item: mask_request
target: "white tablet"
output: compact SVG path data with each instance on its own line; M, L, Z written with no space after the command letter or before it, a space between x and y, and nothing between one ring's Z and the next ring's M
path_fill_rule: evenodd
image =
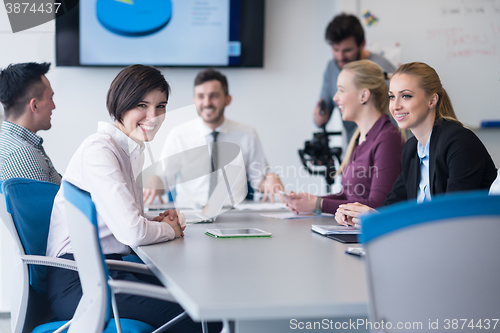
M207 229L205 234L212 237L217 238L238 238L259 237L271 237L272 233L267 232L260 229L254 228L240 228L236 229Z

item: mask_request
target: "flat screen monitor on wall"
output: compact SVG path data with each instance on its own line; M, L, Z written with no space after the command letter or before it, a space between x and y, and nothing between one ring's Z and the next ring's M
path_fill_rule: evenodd
M203 67L211 66L220 67L263 67L264 23L264 0L84 0L72 10L56 19L56 66L125 66L137 63L156 66Z

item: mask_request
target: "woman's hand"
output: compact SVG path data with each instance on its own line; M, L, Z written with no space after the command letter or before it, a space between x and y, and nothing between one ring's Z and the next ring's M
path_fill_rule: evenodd
M348 226L352 225L349 223L353 223L352 221L352 217L348 217L348 216L342 213L341 214L338 208L335 214L335 220L341 225Z
M354 226L360 228L361 223L360 216L373 212L377 212L376 210L368 206L355 202L357 203L344 204L339 206L335 215L336 221L340 224L348 226Z
M314 195L307 193L295 193L292 191L287 197L287 208L292 212L297 214L303 212L313 212L315 208L317 199L318 197Z

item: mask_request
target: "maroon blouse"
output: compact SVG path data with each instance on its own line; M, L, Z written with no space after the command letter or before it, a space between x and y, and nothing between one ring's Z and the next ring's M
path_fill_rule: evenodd
M398 130L391 122L388 115L382 115L367 133L365 141L359 145L355 146L349 162L346 166L342 173L342 183L343 187L341 193L330 195L324 197L322 211L328 213L334 214L340 204L357 202L375 208L381 205L391 190L395 181L401 170L401 156L404 143Z

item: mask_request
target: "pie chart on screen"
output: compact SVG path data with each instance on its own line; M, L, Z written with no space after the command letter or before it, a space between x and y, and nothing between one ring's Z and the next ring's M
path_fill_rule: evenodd
M133 37L137 37L146 36L157 32L164 28L170 21L172 14L172 4L171 0L97 0L96 5L96 15L99 22L104 28L111 32L122 36Z

